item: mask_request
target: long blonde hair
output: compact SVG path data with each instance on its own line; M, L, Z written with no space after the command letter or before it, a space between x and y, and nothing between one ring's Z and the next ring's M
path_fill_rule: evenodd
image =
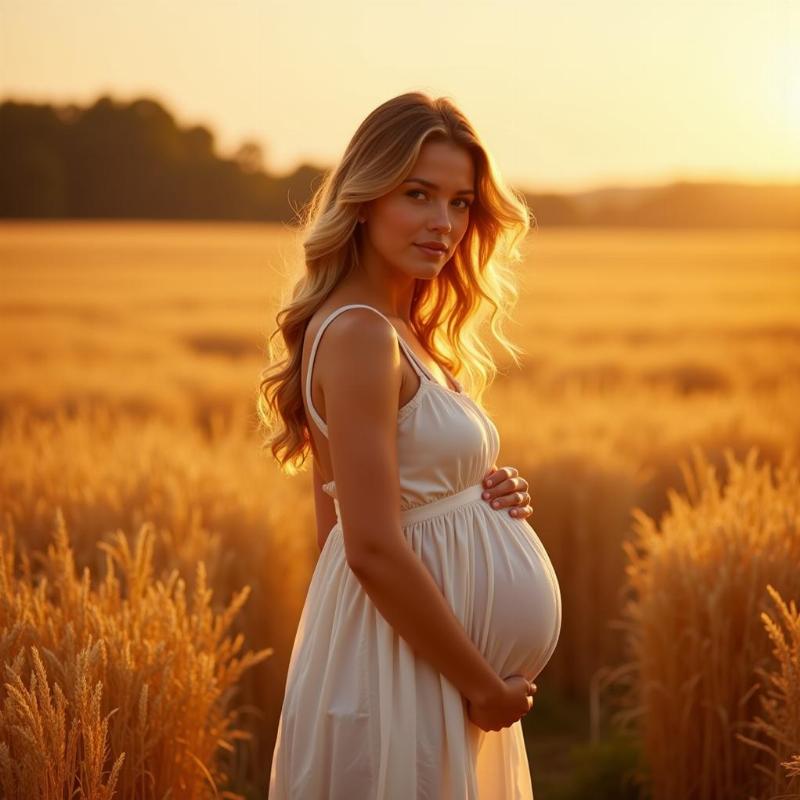
M448 97L432 98L419 91L396 96L374 109L358 127L337 167L327 174L300 218L306 270L282 300L276 316L277 327L267 339L269 365L262 371L257 401L257 414L268 435L262 446L270 449L284 473L296 474L309 454L311 440L303 403L301 371L302 349L307 322L345 276L358 267L361 227L356 223L359 206L393 191L410 173L425 142L446 141L464 147L474 159L476 196L470 209L468 227L458 247L435 280L417 280L411 307L410 327L428 352L455 374L478 405L498 370L479 334L487 317L489 331L519 366L517 355L523 352L504 335L502 328L519 295L511 264L522 259L519 245L535 221L522 196L506 185L470 122ZM271 340L280 333L284 344L277 349Z

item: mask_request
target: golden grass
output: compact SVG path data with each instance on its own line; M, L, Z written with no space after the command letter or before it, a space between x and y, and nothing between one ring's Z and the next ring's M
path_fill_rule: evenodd
M302 251L292 235L277 226L137 223L33 224L3 224L0 257L4 292L0 304L0 508L15 522L19 558L47 546L56 508L61 508L73 539L76 563L99 575L104 565L96 543L149 522L154 525L153 558L158 571L178 569L190 585L197 560L204 561L217 596L228 596L248 584L254 593L233 624L252 648L274 648L274 655L241 677L252 742L236 742L235 784L263 794L293 636L316 554L310 474L293 481L280 476L260 451L254 403L266 336L274 320L274 303ZM766 461L777 464L787 443L800 445L800 323L800 236L789 232L544 231L530 236L515 327L508 329L526 351L521 372L501 358L502 372L486 397L503 441L499 464L516 466L531 485L533 524L551 554L561 585L565 613L559 647L538 683L586 698L594 677L623 658L623 639L609 623L622 611L625 557L621 544L631 535L631 507L656 517L667 509L667 492L682 478L677 464L698 444L724 474L726 446L739 456L755 445Z
M742 736L742 740L769 754L771 765L756 765L764 777L762 792L772 800L783 798L800 797L800 615L794 600L787 603L773 586L768 585L767 590L776 608L777 620L765 611L760 615L772 644L774 659L768 668L759 668L758 673L762 679L760 700L761 711L751 726L757 738Z
M94 587L89 569L78 576L65 522L59 513L53 540L34 575L27 560L16 574L13 525L0 534L0 660L4 665L4 684L0 694L0 783L5 797L60 798L77 792L84 798L124 798L201 797L230 780L219 754L246 733L234 726L236 714L230 707L234 688L244 672L270 655L270 650L240 654L245 637L226 635L249 594L248 586L235 595L221 614L212 610L203 561L197 562L195 588L187 597L186 584L176 569L159 581L153 571L153 529L148 525L141 526L133 549L122 531L100 546L106 561L103 579Z
M162 575L176 569L193 590L198 560L207 564L207 581L218 597L233 594L245 585L252 587L252 596L233 624L253 648L274 648L274 657L245 673L239 687L253 741L236 741L236 782L242 783L246 772L259 781L269 756L282 700L281 689L316 546L315 537L298 535L296 531L313 529L313 511L303 499L310 488L296 483L283 489L280 504L266 487L277 480L250 436L230 428L207 435L191 423L171 423L152 417L134 424L122 414L81 412L39 420L19 409L0 426L0 495L4 512L20 533L15 544L20 558L45 550L51 538L55 511L62 515L70 532L77 566L99 576L107 563L98 543L112 541L117 530L136 531L143 525L153 526L152 551L154 570Z
M687 497L670 490L670 510L658 523L636 508L635 541L625 542L629 596L623 615L630 660L619 674L627 674L627 720L636 719L652 774L653 799L710 800L723 797L729 800L764 797L758 766L763 764L764 753L741 735L750 732L758 701L758 676L769 657L769 639L757 622L764 609L768 585L785 597L800 598L800 462L796 451L788 450L774 472L770 464L759 464L755 447L742 462L726 451L729 480L723 484L702 452L695 448L691 469L682 463ZM797 733L772 706L773 737ZM787 670L796 662L782 660ZM764 725L754 735L768 732Z

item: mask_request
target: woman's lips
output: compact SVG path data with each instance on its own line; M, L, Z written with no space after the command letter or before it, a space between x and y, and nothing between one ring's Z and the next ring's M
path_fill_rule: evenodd
M427 255L437 258L445 254L446 251L427 247L415 243L415 246L419 248L421 251Z

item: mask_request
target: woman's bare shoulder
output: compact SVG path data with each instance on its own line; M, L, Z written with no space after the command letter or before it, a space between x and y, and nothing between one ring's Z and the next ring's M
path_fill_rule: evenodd
M315 356L315 374L320 368L320 378L328 370L322 365L332 365L335 369L343 361L357 361L361 367L367 369L374 365L378 371L387 364L387 359L381 358L399 349L395 327L379 314L369 308L357 307L347 309L328 322L319 339ZM321 307L312 317L308 324L306 346L310 347L328 318L342 304L337 304L328 309ZM396 359L388 358L388 364L394 363Z
M396 333L393 326L373 312L363 308L352 308L339 315L327 325L318 345L317 354L330 364L335 365L339 369L346 362L361 369L380 373L398 361L391 356L399 349Z

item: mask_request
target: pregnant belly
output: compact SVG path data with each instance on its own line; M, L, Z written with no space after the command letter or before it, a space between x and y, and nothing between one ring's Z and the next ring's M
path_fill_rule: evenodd
M412 532L412 544L428 567L473 641L499 675L521 674L532 680L541 672L555 650L561 627L561 599L558 581L547 553L538 536L527 522L509 516L507 510L495 510L483 502L457 509L452 515L420 523L425 529Z
M561 602L559 585L552 565L544 547L533 529L523 520L515 520L503 512L493 511L498 529L491 541L491 564L487 566L486 578L487 588L485 595L487 599L485 628L488 632L483 648L484 655L502 677L519 672L532 681L541 671L555 650L561 627Z

